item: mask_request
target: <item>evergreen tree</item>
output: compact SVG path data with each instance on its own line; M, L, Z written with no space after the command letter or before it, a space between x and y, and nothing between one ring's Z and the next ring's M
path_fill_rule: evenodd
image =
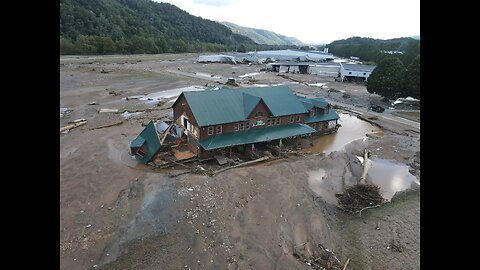
M404 96L410 96L416 98L420 98L420 55L418 55L411 63L408 67L406 72L405 89Z
M375 93L384 97L384 100L395 98L401 95L404 91L405 72L405 68L402 62L397 58L393 57L389 57L382 60L372 72L368 79L367 86L367 91L370 93Z

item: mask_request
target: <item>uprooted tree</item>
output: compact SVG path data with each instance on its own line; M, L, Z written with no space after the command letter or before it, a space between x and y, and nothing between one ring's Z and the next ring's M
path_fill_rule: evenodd
M352 213L361 213L363 210L379 206L385 201L380 192L380 188L376 185L366 183L366 176L368 172L370 162L369 161L370 152L365 151L364 160L364 169L361 177L358 184L346 188L343 194L338 194L336 195L338 199L340 207L345 211Z
M379 188L377 185L369 184L360 184L362 183L346 188L344 194L337 194L340 206L342 207L342 209L350 213L359 213L364 210L370 208L377 207L384 202L384 198L381 196Z

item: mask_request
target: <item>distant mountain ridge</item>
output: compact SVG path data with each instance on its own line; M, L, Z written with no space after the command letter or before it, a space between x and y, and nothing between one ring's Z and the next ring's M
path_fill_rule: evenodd
M365 37L360 37L357 36L349 38L340 40L336 40L329 44L328 43L328 47L336 46L343 45L341 46L348 45L374 45L389 44L385 46L394 46L403 47L411 41L415 40L414 38L410 37L405 37L389 39L376 39ZM401 48L396 48L399 49Z
M227 22L222 22L220 23L230 28L233 33L239 34L247 37L251 39L255 42L259 44L276 45L296 45L301 46L305 44L296 38L292 37L285 36L268 30L252 28L240 26L233 23Z

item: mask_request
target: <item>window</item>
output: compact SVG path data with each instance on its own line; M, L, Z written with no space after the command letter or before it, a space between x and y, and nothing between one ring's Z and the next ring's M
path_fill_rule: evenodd
M238 131L239 129L239 124L237 123L235 124L234 125L234 131Z
M267 126L270 126L271 124L271 119L268 119L267 122Z
M279 125L280 123L280 118L276 118L275 121L276 121L276 125Z
M146 156L147 149L147 145L145 142L142 146L142 147L139 148L135 154L139 156L140 158L144 158L145 154Z
M263 113L259 111L259 112L256 113L255 117L262 117L263 115Z
M250 124L248 121L245 125L245 129L249 129L250 125Z
M293 123L294 122L294 118L293 114L290 118L290 122Z
M240 130L244 130L244 123L240 123Z
M312 108L310 111L310 117L316 116L315 115L315 108Z
M208 135L213 135L213 126L209 126L211 127L208 127Z
M349 74L352 74L352 72L349 72Z
M223 126L219 125L217 126L216 127L216 134L221 134L222 132L222 127Z
M296 122L300 122L300 115L297 115L296 118Z

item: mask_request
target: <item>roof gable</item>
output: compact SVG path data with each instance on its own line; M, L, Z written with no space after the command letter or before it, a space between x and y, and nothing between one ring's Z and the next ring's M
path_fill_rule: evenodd
M261 99L260 97L251 95L246 93L242 93L244 109L244 112L245 118L249 118L248 117L252 111L257 105Z
M322 98L321 97L311 98L298 97L299 99L305 107L305 108L309 110L313 107L322 108L326 108L329 104Z

